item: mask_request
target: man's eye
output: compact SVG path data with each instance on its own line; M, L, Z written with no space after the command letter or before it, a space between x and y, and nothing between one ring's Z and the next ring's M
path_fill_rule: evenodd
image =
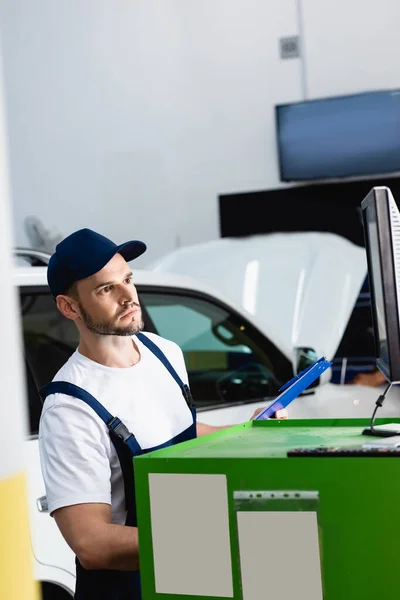
M132 283L132 277L127 277L129 278L126 278L125 282L129 284Z
M110 291L111 291L113 286L107 286L103 288L102 287L102 291L106 293Z

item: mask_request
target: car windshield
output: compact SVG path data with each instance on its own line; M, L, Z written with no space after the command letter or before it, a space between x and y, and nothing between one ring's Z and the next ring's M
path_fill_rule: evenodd
M183 351L193 396L198 407L216 407L232 403L252 401L276 396L283 381L291 377L289 361L261 334L245 319L222 306L208 299L183 294L142 292L140 297L151 319L155 329L160 335L177 343Z

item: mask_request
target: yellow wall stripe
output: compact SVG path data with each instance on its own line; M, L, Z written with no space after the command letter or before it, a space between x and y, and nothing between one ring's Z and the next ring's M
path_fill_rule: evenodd
M40 600L38 585L33 583L32 568L32 557L29 530L28 515L26 497L26 479L25 474L20 474L0 481L0 599L5 600Z

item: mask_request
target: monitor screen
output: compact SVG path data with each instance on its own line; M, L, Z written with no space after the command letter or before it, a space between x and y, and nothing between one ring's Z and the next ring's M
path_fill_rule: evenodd
M286 181L293 181L375 175L400 171L400 90L371 92L347 96L330 98L276 106L277 137L281 180Z
M371 295L376 358L378 366L389 382L400 382L400 321L399 317L400 245L400 215L390 190L384 187L377 187L372 189L362 203L364 230L367 256Z

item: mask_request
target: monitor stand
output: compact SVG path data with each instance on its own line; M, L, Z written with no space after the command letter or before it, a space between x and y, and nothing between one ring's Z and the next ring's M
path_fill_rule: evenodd
M400 435L400 424L390 423L391 424L380 425L367 428L362 431L363 436L364 435L380 437L389 437L393 436Z
M380 437L388 437L395 436L400 434L400 424L394 424L396 423L374 426L375 415L378 409L382 406L386 396L393 384L390 381L388 385L383 393L377 399L375 408L372 415L370 427L363 430L361 434L366 435Z

